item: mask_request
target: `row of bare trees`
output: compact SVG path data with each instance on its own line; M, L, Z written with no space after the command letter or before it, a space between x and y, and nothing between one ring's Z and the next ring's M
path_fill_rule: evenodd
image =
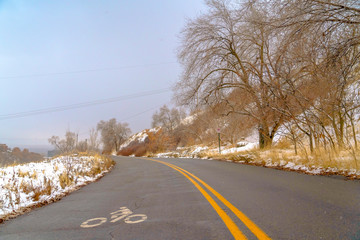
M208 12L188 22L181 34L182 42L178 56L184 68L182 77L176 86L175 94L180 104L200 108L209 107L216 108L221 116L241 115L249 118L256 124L259 134L259 144L261 148L271 146L276 133L288 136L296 146L304 136L311 152L317 144L336 149L351 145L358 146L356 135L356 117L359 112L360 102L359 96L360 44L360 3L355 0L276 0L272 1L258 0L236 1L210 0L206 2L209 8Z
M97 124L97 128L90 129L89 134L89 138L84 140L78 140L78 134L70 131L66 131L65 136L62 140L59 136L53 136L48 139L49 143L54 146L56 150L57 150L61 153L84 152L88 151L93 152L99 152L102 146L102 153L110 154L114 152L117 153L121 144L124 143L131 133L128 123L120 123L114 118L107 121L101 121ZM100 138L98 137L100 132Z
M191 112L189 116L186 116L186 112L180 108L169 108L168 106L164 105L152 115L152 124L153 130L147 132L148 138L147 152L159 152L168 150L172 150L177 147L201 144L211 144L218 141L217 136L217 131L221 130L222 142L225 144L235 144L251 133L254 125L250 118L246 116L235 114L224 116L218 115L222 110L219 106Z

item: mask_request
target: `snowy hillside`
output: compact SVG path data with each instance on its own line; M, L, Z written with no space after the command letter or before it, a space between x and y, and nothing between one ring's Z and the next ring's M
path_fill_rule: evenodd
M137 144L141 144L145 143L148 138L148 133L155 133L159 131L160 129L160 127L156 127L158 128L148 129L146 129L133 135L128 139L121 145L120 144L119 150L121 150L131 146L132 145Z

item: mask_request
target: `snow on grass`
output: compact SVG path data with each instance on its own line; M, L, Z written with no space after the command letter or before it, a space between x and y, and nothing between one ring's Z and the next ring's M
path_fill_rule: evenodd
M200 147L202 146L198 147L194 150L190 153L192 154L195 154L205 151L209 149L208 147Z
M321 167L313 165L309 166L308 165L300 164L292 162L280 161L280 163L276 162L272 162L271 160L268 160L265 164L266 167L284 169L294 171L302 172L313 175L320 175L337 174L346 176L354 178L360 178L360 172L355 169L339 169L335 167Z
M221 151L222 154L235 153L239 152L252 150L258 147L258 143L252 143L242 142L237 144L241 146L239 147L237 147L225 149Z
M349 157L339 157L330 162L336 165L332 166L325 166L328 164L324 164L324 160L320 161L312 158L315 158L309 155L306 161L300 155L294 155L293 150L287 149L258 150L258 143L245 141L237 143L237 147L221 147L221 155L218 151L217 147L196 146L177 148L177 150L172 152L159 153L155 155L155 157L164 158L193 158L210 160L215 159L238 163L255 165L291 171L301 172L313 175L331 175L335 174L342 175L352 178L360 179L360 171L353 168L349 164L353 160Z
M39 162L0 168L0 219L20 211L21 209L33 206L39 203L49 202L54 201L65 194L75 190L81 186L94 181L102 176L112 168L114 162L108 158L100 156L74 155L68 156L63 156L52 159Z

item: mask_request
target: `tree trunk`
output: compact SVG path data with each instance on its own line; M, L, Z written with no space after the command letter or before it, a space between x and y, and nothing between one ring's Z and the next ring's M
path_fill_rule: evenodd
M264 129L263 125L259 125L258 131L259 135L259 145L260 149L263 149L271 146L272 144L272 140L273 140L269 133L268 129Z
M344 120L342 114L339 112L337 113L339 118L338 124L336 121L336 117L333 117L332 122L333 127L335 134L338 146L341 150L344 146Z
M356 135L355 125L353 119L351 118L350 120L351 126L353 137L355 148L356 151L358 149L358 145Z
M311 129L309 135L308 133L309 140L310 152L313 153L314 152L313 141L313 135L311 131Z

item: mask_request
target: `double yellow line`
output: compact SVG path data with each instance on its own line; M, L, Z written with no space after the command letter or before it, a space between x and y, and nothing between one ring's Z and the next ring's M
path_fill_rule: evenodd
M242 240L247 238L228 215L216 202L208 193L199 183L200 183L234 213L249 229L258 239L263 240L267 240L272 239L264 232L253 222L243 213L239 210L227 200L220 194L207 184L203 181L191 173L175 165L165 162L153 159L143 158L144 159L160 163L168 166L179 172L192 182L195 186L203 195L211 205L221 218L233 236L237 240Z

